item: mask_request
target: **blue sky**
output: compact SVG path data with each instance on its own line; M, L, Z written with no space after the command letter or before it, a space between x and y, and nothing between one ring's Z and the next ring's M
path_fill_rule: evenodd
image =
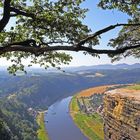
M89 10L86 15L86 17L83 22L87 25L92 29L92 32L94 32L110 25L118 23L126 23L128 18L128 17L126 14L119 12L116 10L102 10L102 9L97 7L98 0L86 0L81 6L85 8L88 8ZM86 57L83 53L79 52L72 52L68 54L71 54L73 57L73 59L69 66L73 66L90 65L107 64L111 63L111 59L107 56L105 55L101 55L100 58L96 58L89 55L86 55ZM109 47L107 45L107 44L109 40L110 39L116 36L117 36L118 32L120 28L118 28L102 35L101 37L100 44L100 45L95 47L98 49L109 49ZM114 63L112 64L125 63L131 64L135 63L139 63L140 61L139 59L136 59L132 57L128 57L130 58L123 59L120 61ZM0 59L1 66L2 65L10 65L10 62L8 62L4 59ZM25 64L27 63L27 59L24 63ZM11 23L13 23L12 21ZM62 66L64 66L63 64Z
M91 28L93 32L94 32L110 25L112 25L118 23L126 23L128 18L129 17L125 14L116 10L102 10L101 8L97 7L98 0L86 0L82 5L82 7L88 8L89 10L86 15L86 17L83 22ZM106 55L102 55L101 54L100 59L87 55L86 56L81 53L70 53L73 57L73 59L71 63L70 64L71 66L90 65L104 64L111 63L111 59ZM107 46L109 39L116 37L120 28L118 28L102 35L101 37L100 44L99 46L96 46L96 48L101 49L110 49L109 46ZM112 64L125 63L131 64L135 63L139 63L140 61L139 59L136 59L132 57L130 57L128 58L122 59L121 61L115 62Z

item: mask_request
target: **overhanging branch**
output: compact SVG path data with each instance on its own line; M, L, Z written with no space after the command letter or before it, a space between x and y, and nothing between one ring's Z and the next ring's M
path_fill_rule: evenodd
M100 30L99 30L93 34L90 35L80 41L79 40L78 46L80 46L93 39L98 36L100 36L100 35L109 31L116 28L116 27L125 26L140 26L140 23L136 23L138 24L119 24L111 25Z
M19 51L24 52L28 52L37 56L38 56L44 53L44 52L59 51L61 50L66 51L77 51L75 52L81 51L85 51L92 54L105 54L112 55L110 54L114 55L121 54L128 50L139 48L140 48L140 44L132 46L127 46L123 48L121 48L114 50L106 50L108 49L104 50L94 49L83 46L80 46L79 48L72 46L55 46L49 47L37 48L29 46L30 47L26 46L27 47L20 45L14 45L10 47L0 47L0 55L1 55L7 52L17 52Z

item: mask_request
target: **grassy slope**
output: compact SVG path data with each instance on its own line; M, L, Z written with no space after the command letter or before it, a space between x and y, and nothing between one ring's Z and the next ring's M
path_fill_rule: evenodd
M136 84L136 85L129 86L126 88L136 90L140 90L140 84Z
M79 111L79 108L77 102L77 98L82 97L86 97L90 96L95 93L103 93L108 89L112 87L114 87L114 85L110 85L106 86L102 86L96 87L81 91L80 93L74 96L71 102L70 107L70 113L73 119L76 124L87 137L91 140L103 140L104 138L103 125L103 121L99 114L96 114L98 113L89 116Z
M91 140L102 140L104 139L103 126L103 122L100 116L97 114L92 115L88 116L87 115L80 112L77 104L76 97L77 96L74 96L71 102L70 107L71 115L73 119L76 124L87 137Z
M37 122L40 127L41 128L37 131L38 139L41 140L49 140L46 130L44 122L44 112L40 112L37 117Z

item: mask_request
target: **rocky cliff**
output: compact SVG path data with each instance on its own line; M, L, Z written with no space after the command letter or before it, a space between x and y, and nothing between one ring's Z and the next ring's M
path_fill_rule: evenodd
M104 124L105 140L140 140L140 90L121 89L118 89L110 91L107 92L105 97L104 98Z

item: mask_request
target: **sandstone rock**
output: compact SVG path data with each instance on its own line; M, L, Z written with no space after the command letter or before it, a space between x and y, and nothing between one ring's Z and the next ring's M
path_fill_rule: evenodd
M120 89L115 89L117 90L113 90L106 92L106 94L104 97L104 124L105 140L140 140L140 90L136 90Z

